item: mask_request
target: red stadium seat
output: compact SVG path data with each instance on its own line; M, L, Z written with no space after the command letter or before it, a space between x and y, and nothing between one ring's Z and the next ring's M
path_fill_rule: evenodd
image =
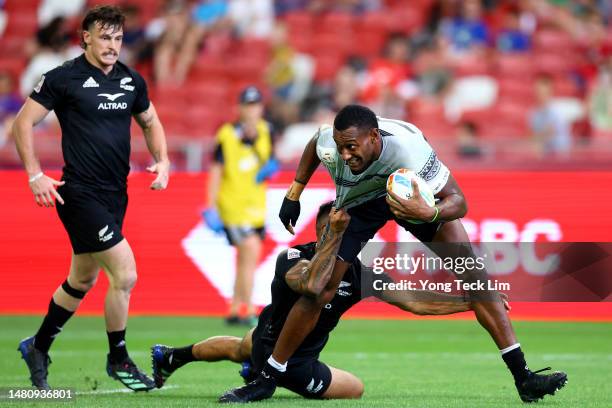
M474 57L470 56L464 58L458 59L453 65L453 71L456 76L467 76L486 75L490 75L492 68L490 62L486 58L482 57Z
M548 29L546 30L542 30L535 33L533 38L534 48L538 51L542 51L550 53L565 53L568 49L572 49L573 40L571 36L563 31Z
M39 0L6 0L4 8L11 14L16 11L33 13L35 15L41 1Z
M567 58L567 56L554 53L539 53L534 56L533 64L537 69L538 72L546 73L553 76L558 77L568 75L575 67L575 63L573 59Z
M38 22L36 13L33 13L28 11L22 12L21 10L18 12L14 12L9 15L8 22L4 35L19 37L29 38L35 34L38 28Z
M354 45L354 41L351 36L342 36L325 33L318 33L313 36L311 45L312 49L311 53L316 57L316 55L333 53L337 54L339 57L344 58L350 54Z
M320 26L317 24L316 30L318 31L322 29L329 32L346 33L346 32L350 33L353 29L353 25L355 22L355 18L349 13L331 12L324 15L321 19Z
M497 73L500 78L511 78L519 80L528 81L531 79L535 72L536 68L531 54L512 54L500 53L497 57Z
M15 82L18 81L24 69L25 69L26 63L25 59L17 57L18 58L4 57L0 59L0 71L7 71L12 77Z
M523 79L511 77L509 78L502 77L498 78L499 92L498 94L500 98L511 100L518 103L530 104L534 101L535 95L534 84L530 81L526 81Z
M324 54L316 55L315 81L330 81L334 79L337 72L340 69L344 62L343 58L336 53L328 53Z
M313 17L312 13L308 12L291 12L284 16L283 20L290 32L300 33L301 32L310 32L312 28L313 24Z

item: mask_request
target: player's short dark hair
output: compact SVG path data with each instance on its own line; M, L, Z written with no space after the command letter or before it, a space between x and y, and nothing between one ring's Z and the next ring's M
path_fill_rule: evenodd
M328 216L333 206L334 202L335 201L330 201L325 203L320 206L316 217L316 222L318 225L323 216Z
M360 130L367 129L378 128L378 122L375 113L367 107L360 105L347 105L339 111L334 120L334 128L339 131L343 131L351 127L355 127Z
M86 45L83 40L83 31L88 31L96 24L100 24L104 28L115 27L116 30L122 29L124 25L125 17L120 7L104 5L106 6L98 6L89 10L82 21L80 37L81 35L81 47L86 49Z

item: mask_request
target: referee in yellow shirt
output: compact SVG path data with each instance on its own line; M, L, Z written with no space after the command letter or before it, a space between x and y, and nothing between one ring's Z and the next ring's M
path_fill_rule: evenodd
M255 309L251 301L254 274L261 252L263 238L266 209L266 179L276 172L279 166L273 156L272 148L271 125L263 119L262 93L254 86L249 86L241 92L239 100L240 105L238 122L226 123L217 131L213 163L210 167L208 189L208 208L203 215L208 226L216 232L224 231L230 244L237 248L236 273L233 296L226 322L230 324L256 325Z

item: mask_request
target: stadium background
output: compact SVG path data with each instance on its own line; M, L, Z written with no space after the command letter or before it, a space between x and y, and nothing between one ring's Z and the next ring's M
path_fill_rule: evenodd
M454 171L465 191L471 208L466 223L474 240L509 241L540 239L571 241L610 241L612 217L606 209L612 201L608 188L612 163L612 79L612 31L609 24L610 4L604 1L337 1L198 1L124 0L107 2L122 5L129 15L122 57L148 77L150 93L165 126L174 170L170 190L160 195L149 194L145 188L148 177L140 171L151 162L138 126L134 126L130 199L126 230L138 258L140 281L131 306L134 313L223 314L234 270L231 249L204 227L199 216L205 200L206 170L217 126L237 115L237 94L246 84L258 84L266 96L267 117L276 126L276 152L285 170L270 182L266 248L257 275L255 301L266 304L273 257L284 245L310 240L315 206L333 195L329 178L323 173L316 175L317 188L306 196L299 234L294 240L279 227L276 217L281 198L304 145L318 121L330 119L342 102L366 103L383 115L406 119L420 127L445 163ZM77 30L83 8L98 3L90 1L2 0L3 26L1 41L0 72L11 77L15 90L3 95L3 144L0 150L0 176L5 194L0 235L4 282L0 291L0 311L7 313L43 313L47 296L67 270L69 252L66 237L56 216L33 205L8 128L13 114L9 100L23 98L29 91L28 83L66 57L79 52ZM553 80L555 102L571 126L572 146L567 149L544 149L531 137L530 112L538 106L534 83L544 74ZM178 17L191 29L199 12L206 29L183 81L172 75L173 63L160 70L159 54ZM46 172L61 169L60 132L53 117L36 127L36 149ZM587 307L569 307L572 316L611 318L611 309L604 303ZM539 305L525 308L524 316L559 318L567 309ZM104 282L89 295L80 312L100 314ZM560 231L556 236L520 235L544 220ZM382 240L402 239L393 225L378 234ZM33 301L23 304L17 295L27 286ZM429 79L440 74L445 80L432 89ZM471 138L463 133L468 122L478 134ZM370 305L357 309L365 313L386 310ZM178 54L191 50L177 47ZM598 106L603 91L604 107ZM207 257L224 252L226 257Z
M200 215L205 199L207 168L217 126L237 114L237 94L247 84L257 84L264 92L268 118L275 124L277 153L284 169L270 183L266 243L258 273L255 298L260 305L266 302L272 257L279 248L312 238L313 218L317 204L334 196L328 174L319 172L304 197L298 235L291 239L277 221L278 207L306 140L318 121L328 120L343 102L361 102L373 107L379 114L411 121L421 128L443 161L451 168L465 192L471 208L465 222L474 240L509 241L524 239L575 241L611 241L612 169L612 56L611 4L604 0L486 0L481 2L436 0L252 1L219 1L247 10L233 20L226 15L210 26L184 79L159 80L155 65L164 30L175 9L183 12L206 1L129 0L104 2L133 7L129 28L134 40L123 47L131 62L148 80L150 93L166 128L173 169L169 190L160 194L148 191L150 176L142 172L150 160L140 131L133 125L132 173L129 180L130 205L124 231L135 250L140 279L131 299L132 315L224 316L233 269L229 246L203 226ZM0 182L3 197L0 215L0 310L7 329L36 324L10 315L43 315L50 295L68 271L70 250L67 237L53 210L40 209L34 203L8 130L20 101L30 91L18 91L26 74L35 78L78 49L76 32L82 9L100 1L0 0L0 109ZM531 137L530 114L537 105L534 85L543 74L552 79L555 103L571 129L571 148L545 150ZM610 302L584 303L512 303L514 320L566 321L569 332L574 330L569 321L612 321ZM59 127L52 117L36 128L36 149L45 171L58 176L62 165ZM358 318L412 318L375 302L358 305L349 315ZM103 277L78 310L80 315L101 316L106 281ZM462 26L459 16L476 3L478 24ZM391 241L402 237L394 225L387 225L378 238ZM247 14L263 10L261 29L254 29ZM397 39L407 47L391 58L388 43ZM537 334L554 326L521 326ZM609 336L609 323L605 323L593 336ZM517 15L519 34L505 25ZM344 334L344 340L360 331L352 326ZM209 252L228 256L205 257ZM474 319L469 313L459 319ZM3 380L4 386L17 380Z

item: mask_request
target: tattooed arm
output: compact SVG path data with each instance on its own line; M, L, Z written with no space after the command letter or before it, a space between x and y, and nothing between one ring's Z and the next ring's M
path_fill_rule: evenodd
M325 288L331 277L336 259L336 255L342 240L342 236L351 218L344 209L337 210L333 208L331 211L329 223L326 233L319 244L315 255L310 261L306 260L301 260L289 270L285 276L285 281L292 290L303 295L310 297L316 297L320 295Z
M148 171L158 175L151 185L151 189L158 190L162 190L166 188L168 183L170 163L168 158L165 134L163 127L158 117L154 106L151 102L149 108L140 113L133 116L142 129L144 134L148 149L156 162L155 164L147 168Z

